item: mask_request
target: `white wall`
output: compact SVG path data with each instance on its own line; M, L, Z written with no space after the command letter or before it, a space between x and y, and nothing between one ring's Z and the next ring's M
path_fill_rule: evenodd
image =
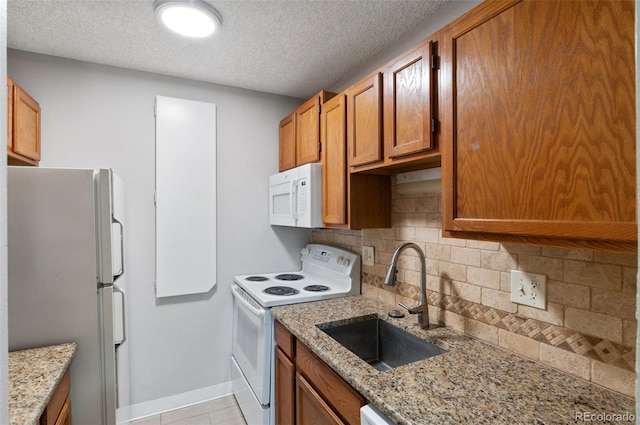
M289 269L299 266L299 250L309 240L309 232L301 229L271 228L268 224L267 176L278 172L278 121L300 104L300 100L244 90L34 54L8 50L8 73L40 103L42 110L42 167L110 167L124 180L127 199L126 249L128 269L132 403L136 404L230 382L232 307L230 287L233 275ZM218 287L208 294L156 300L154 293L154 99L156 95L211 102L217 104L218 206Z

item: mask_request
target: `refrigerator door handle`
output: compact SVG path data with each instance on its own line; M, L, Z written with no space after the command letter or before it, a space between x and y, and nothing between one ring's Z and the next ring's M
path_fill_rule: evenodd
M124 274L124 228L123 223L114 217L112 217L112 222L119 225L120 229L120 253L121 261L120 265L121 265L120 269L113 277L114 282ZM124 296L124 292L123 293Z
M122 341L115 341L116 348L123 344L127 341L126 328L126 313L125 315L126 307L126 294L124 290L117 286L117 285L113 284L113 291L122 294L122 308L121 312L122 318Z

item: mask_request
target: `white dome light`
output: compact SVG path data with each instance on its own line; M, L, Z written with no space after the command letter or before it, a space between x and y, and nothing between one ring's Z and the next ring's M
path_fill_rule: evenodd
M201 38L207 37L213 34L221 25L221 18L218 12L212 6L205 2L200 0L156 0L154 4L155 15L159 22L169 29L177 33L188 37Z

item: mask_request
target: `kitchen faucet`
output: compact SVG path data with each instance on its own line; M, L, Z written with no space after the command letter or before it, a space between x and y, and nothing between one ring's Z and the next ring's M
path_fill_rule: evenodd
M425 257L423 252L419 246L414 243L408 242L399 246L394 253L392 257L391 263L385 278L384 283L389 286L394 286L397 270L396 266L400 253L408 248L412 248L417 252L420 259L420 300L419 304L411 307L407 306L400 302L399 305L406 309L411 314L418 314L418 322L421 328L425 329L429 327L428 305L426 295L426 274Z

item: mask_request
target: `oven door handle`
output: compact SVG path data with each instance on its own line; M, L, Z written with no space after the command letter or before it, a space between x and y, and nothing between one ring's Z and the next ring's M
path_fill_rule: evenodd
M263 320L265 313L265 311L261 309L257 309L243 298L240 292L242 289L235 285L232 285L232 289L234 297L246 308L253 314Z

